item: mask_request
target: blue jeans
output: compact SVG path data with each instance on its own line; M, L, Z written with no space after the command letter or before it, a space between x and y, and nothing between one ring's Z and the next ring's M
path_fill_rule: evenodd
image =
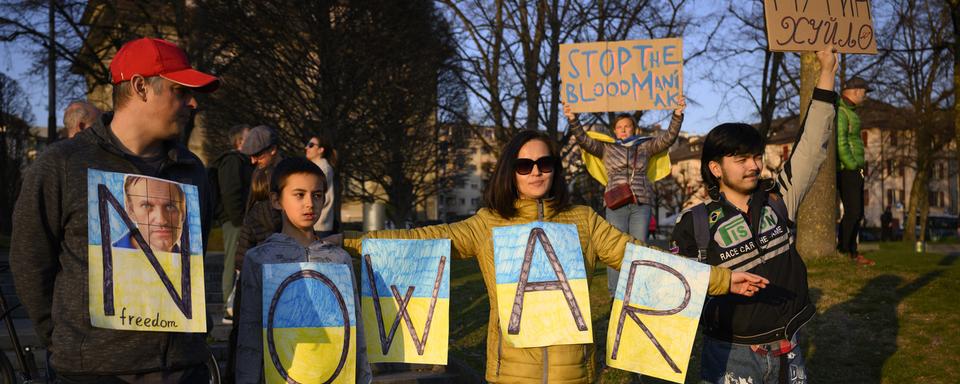
M606 221L622 232L629 234L635 238L645 242L647 239L651 213L651 206L646 204L628 204L614 210L606 208ZM612 296L615 292L619 278L619 272L607 266L607 274L608 290Z
M754 384L773 383L780 383L781 369L789 369L786 373L786 383L795 384L807 384L805 365L800 345L786 355L786 367L781 366L782 356L775 356L761 354L753 351L750 346L733 344L708 337L704 337L701 372L701 383L750 383ZM797 341L798 337L794 336L793 342Z

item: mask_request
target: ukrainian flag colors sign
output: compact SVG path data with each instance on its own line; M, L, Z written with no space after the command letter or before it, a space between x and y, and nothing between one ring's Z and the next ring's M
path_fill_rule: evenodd
M591 319L588 286L577 229L576 225L541 222L537 221L527 224L494 228L493 233L497 296L500 328L505 342L509 345L520 348L547 346L551 345L592 343Z
M140 175L109 172L89 169L87 173L88 219L88 299L91 322L94 327L124 330L172 332L206 332L203 258L198 189L194 186Z
M267 383L354 383L356 374L356 332L354 294L349 265L311 262L307 263L263 264L263 328L264 374Z
M365 239L362 244L361 301L363 323L366 330L366 348L370 362L397 362L446 365L449 339L449 298L450 240L409 240ZM377 337L373 336L372 329L378 329Z
M680 383L684 381L694 340L708 285L710 270L708 265L645 247L627 244L610 318L607 337L607 364L613 367Z

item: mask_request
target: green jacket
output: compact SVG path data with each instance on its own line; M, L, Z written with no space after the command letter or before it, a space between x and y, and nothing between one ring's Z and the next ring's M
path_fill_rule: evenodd
M538 220L557 223L576 224L578 231L586 271L593 271L597 262L619 269L627 242L643 244L612 226L588 207L579 205L563 211L556 211L551 204L542 200L518 199L515 204L518 208L516 217L506 219L488 208L480 209L477 214L460 222L443 224L408 230L392 230L369 232L364 237L371 238L438 239L448 237L451 241L451 256L455 258L476 258L489 294L490 310L487 333L486 364L486 381L504 383L587 383L592 381L596 372L595 348L590 344L557 345L535 348L516 348L501 342L496 289L492 230L496 227L523 224ZM708 294L716 295L729 293L731 270L712 266ZM344 248L356 257L360 252L361 239L357 233L346 233ZM592 274L587 273L587 280L591 279Z
M856 111L856 105L850 104L842 98L839 98L837 104L838 108L837 117L837 138L838 160L838 170L859 170L863 169L865 164L864 157L864 144L862 140L860 131L861 129L860 119Z

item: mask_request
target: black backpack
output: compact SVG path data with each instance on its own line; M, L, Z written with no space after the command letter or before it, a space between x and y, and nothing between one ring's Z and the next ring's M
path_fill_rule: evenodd
M709 218L705 203L702 202L690 208L693 220L694 230L694 235L698 250L697 257L697 261L702 262L706 261L710 238L710 229ZM786 206L781 196L771 193L770 197L767 201L778 217L788 219L787 210Z

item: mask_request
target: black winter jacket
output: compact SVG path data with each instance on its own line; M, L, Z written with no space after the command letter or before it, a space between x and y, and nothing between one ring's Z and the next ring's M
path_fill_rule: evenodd
M832 131L836 93L816 88L791 156L777 176L776 183L771 182L754 192L750 200L748 212L742 212L722 197L706 203L710 235L706 262L711 265L726 267L736 271L747 271L770 279L770 284L753 297L730 295L711 297L703 311L704 333L714 338L740 344L762 344L790 338L815 314L815 308L808 295L807 269L795 246L796 213L801 201L814 180L826 155L827 143ZM697 257L697 248L692 211L688 210L681 215L672 237L674 245L683 256ZM788 218L778 215L768 199L784 199Z

